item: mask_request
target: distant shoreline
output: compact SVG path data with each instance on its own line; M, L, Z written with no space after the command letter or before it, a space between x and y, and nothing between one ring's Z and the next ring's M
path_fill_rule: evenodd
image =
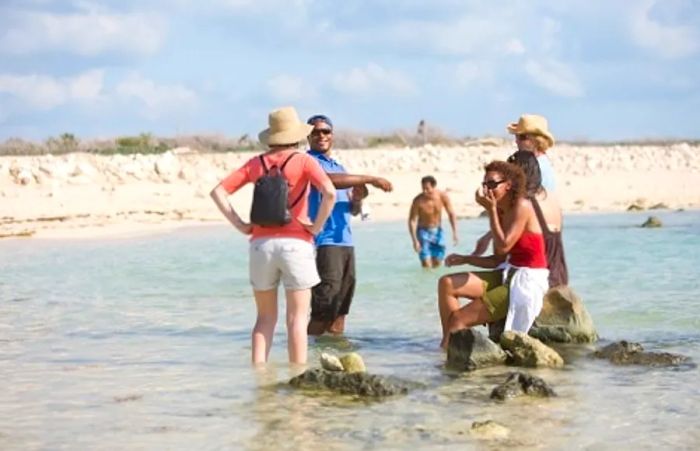
M117 155L69 154L60 156L0 157L0 237L17 236L70 238L119 236L171 229L182 225L222 223L223 219L207 193L229 172L254 156L256 152L201 153L187 149L155 155ZM634 146L588 147L556 146L549 153L557 175L557 192L566 213L623 212L633 203L644 209L656 206L673 209L700 209L700 147L682 143L669 146ZM384 193L370 187L368 202L373 221L405 220L412 199L420 190L419 179L429 173L438 179L438 187L450 194L458 217L475 217L482 211L474 202L474 191L481 180L483 164L495 159L505 159L513 150L512 146L475 145L467 147L435 147L338 150L334 154L350 172L381 175L391 180L395 188L392 193ZM247 186L230 199L242 216L246 217L250 208L251 186Z

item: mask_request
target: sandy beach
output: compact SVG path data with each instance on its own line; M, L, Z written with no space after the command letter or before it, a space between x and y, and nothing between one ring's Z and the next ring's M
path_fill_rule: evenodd
M112 237L154 232L190 225L220 223L224 220L207 194L222 178L255 154L246 152L221 154L203 153L187 148L178 148L159 155L122 155L102 156L80 153L57 156L0 157L0 237L75 238ZM557 174L558 194L566 213L625 211L632 203L644 208L700 209L700 146L678 143L666 146L575 146L559 145L548 152ZM438 187L450 193L459 218L474 217L481 213L472 196L481 179L483 164L495 159L505 159L514 149L512 144L505 142L498 145L478 145L459 147L437 147L349 150L336 150L335 155L350 172L381 175L391 180L394 185L394 192L384 193L370 187L370 218L379 221L404 219L413 198L420 190L420 177L430 174L438 179ZM249 186L231 197L232 203L245 218L249 210L252 190Z

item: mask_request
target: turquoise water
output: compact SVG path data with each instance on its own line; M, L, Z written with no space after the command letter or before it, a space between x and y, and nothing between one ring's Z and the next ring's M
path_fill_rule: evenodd
M269 365L255 369L249 363L254 306L247 280L247 245L245 238L224 226L185 229L166 234L128 239L69 241L16 240L0 242L0 372L0 449L318 449L480 447L625 449L636 448L696 449L700 446L698 369L619 368L585 356L593 347L566 348L566 369L529 371L548 380L560 396L549 400L516 400L503 405L488 400L489 392L511 370L505 366L460 376L443 371L435 293L437 276L448 271L423 272L413 254L404 223L364 223L356 225L358 287L345 340L324 338L310 343L310 361L315 364L321 351L355 349L363 355L370 372L395 375L424 383L426 388L392 400L366 403L333 396L310 396L275 387L300 371L287 365L285 328L279 323ZM582 296L604 341L624 339L639 341L649 350L676 352L700 361L700 212L659 212L664 229L640 229L647 214L567 216L565 241L572 286ZM482 443L466 434L473 421L494 420L512 429L510 437L501 442ZM459 223L464 251L488 227L484 219Z

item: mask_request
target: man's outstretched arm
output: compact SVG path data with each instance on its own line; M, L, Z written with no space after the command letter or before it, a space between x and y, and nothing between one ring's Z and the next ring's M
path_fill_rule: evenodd
M367 175L363 175L339 173L328 173L329 177L337 189L344 189L366 184L369 184L386 192L389 192L393 190L392 184L385 178Z

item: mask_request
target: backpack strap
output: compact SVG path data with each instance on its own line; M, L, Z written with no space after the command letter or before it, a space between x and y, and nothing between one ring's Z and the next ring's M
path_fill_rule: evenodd
M270 171L269 170L267 166L263 157L263 155L259 155L259 158L261 162L264 172L264 174L266 174Z
M303 197L306 193L308 185L307 183L302 191L291 204L290 203L288 209L292 209ZM282 172L287 164L294 156L298 154L298 152L294 152L286 159L280 168L281 173Z
M295 200L290 204L288 208L291 209L302 199L306 192L307 191L308 183L304 186L304 187L303 191L299 194Z
M287 164L292 158L293 157L299 153L297 152L293 152L295 153L290 154L287 158L283 163L280 168L280 172L283 172L284 169Z
M529 198L531 202L535 211L539 224L543 231L543 234L551 233L548 226L545 218L539 203L534 196Z

